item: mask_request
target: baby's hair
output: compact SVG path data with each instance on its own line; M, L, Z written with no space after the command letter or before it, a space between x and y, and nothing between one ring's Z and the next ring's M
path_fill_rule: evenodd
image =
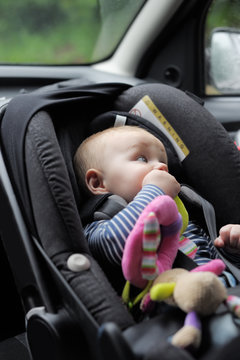
M83 141L78 148L75 154L74 159L74 165L78 180L81 189L88 192L87 187L85 181L85 175L88 169L93 168L98 169L101 164L101 160L100 156L102 152L98 150L107 145L104 140L106 135L123 131L147 131L137 126L131 126L125 125L127 126L111 127L106 129L98 132L90 136Z

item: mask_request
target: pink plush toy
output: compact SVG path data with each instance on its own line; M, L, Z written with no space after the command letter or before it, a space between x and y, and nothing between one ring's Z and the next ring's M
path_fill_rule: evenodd
M163 195L154 199L144 210L137 221L126 242L122 260L122 268L125 279L134 285L142 289L146 287L149 281L154 279L160 273L172 268L173 263L179 247L179 238L182 225L182 218L178 211L177 205L173 199L167 195Z

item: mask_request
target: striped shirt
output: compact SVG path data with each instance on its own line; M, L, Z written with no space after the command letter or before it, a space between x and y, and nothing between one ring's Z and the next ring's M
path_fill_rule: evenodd
M89 244L90 249L94 257L101 262L107 262L114 266L121 266L121 261L126 240L129 234L133 228L139 216L145 207L155 198L160 195L164 195L164 192L158 187L154 185L145 185L132 201L124 209L119 212L110 220L105 220L95 221L89 224L85 227L84 232ZM219 258L218 254L210 239L204 231L197 225L194 222L190 221L186 230L182 235L195 243L197 250L194 260L199 266L213 259ZM232 286L236 286L236 280L231 273L226 271L220 277L226 287Z

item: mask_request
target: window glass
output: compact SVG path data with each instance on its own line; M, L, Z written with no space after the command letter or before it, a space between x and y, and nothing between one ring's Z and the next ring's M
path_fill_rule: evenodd
M206 20L205 45L205 52L206 86L205 91L207 95L236 94L240 94L240 0L214 0L211 5Z
M146 0L23 0L19 1L13 0L0 0L0 64L7 64L84 64L98 61L109 56L116 47L130 24Z

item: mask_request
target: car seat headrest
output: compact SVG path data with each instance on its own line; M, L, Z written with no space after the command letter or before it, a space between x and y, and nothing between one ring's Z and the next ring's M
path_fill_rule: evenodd
M240 156L239 152L224 128L202 105L187 94L182 91L167 85L159 84L154 83L139 85L126 90L118 97L114 105L114 109L121 111L130 111L141 98L148 95L167 120L181 137L187 147L190 151L189 155L183 160L181 165L185 175L187 183L194 188L214 206L216 214L218 228L227 223L240 223L240 212L239 210L240 198L239 186L240 182Z

